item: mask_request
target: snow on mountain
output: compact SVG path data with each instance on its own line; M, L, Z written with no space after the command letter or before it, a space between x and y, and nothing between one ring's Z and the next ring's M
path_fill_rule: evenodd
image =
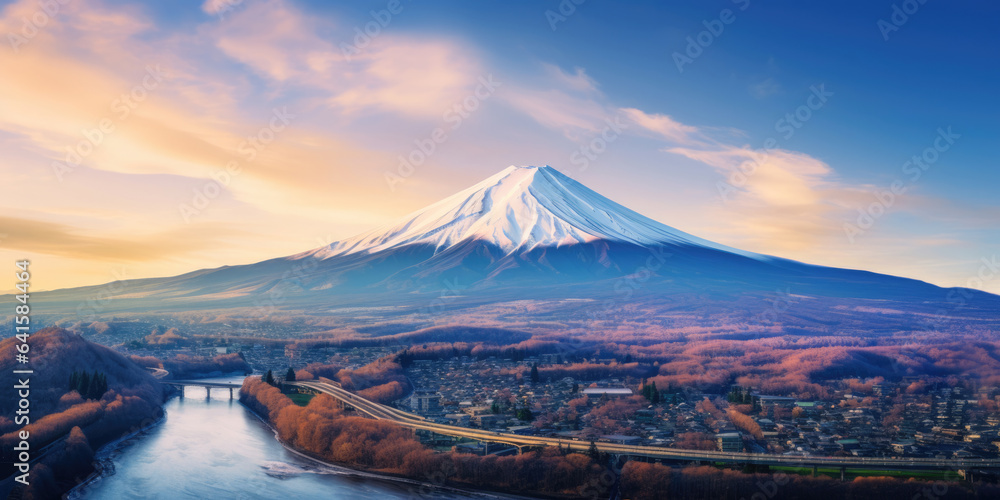
M496 246L508 254L519 253L541 247L557 247L600 240L644 246L669 245L701 246L762 260L768 257L717 244L688 234L645 217L601 195L550 167L523 167L511 166L486 180L405 217L400 221L312 251L297 255L292 258L315 257L324 259L351 254L369 254L410 245L427 245L440 252L459 244L474 240Z
M549 167L511 167L471 187L387 226L305 253L251 264L205 269L174 277L131 280L115 285L125 292L101 303L101 313L253 307L257 310L320 310L326 307L428 307L428 297L437 297L450 308L462 302L479 305L493 301L582 299L602 301L608 311L640 297L659 308L730 312L734 300L742 300L748 310L773 311L775 290L801 297L828 297L835 300L876 300L883 309L887 299L896 307L932 312L942 304L947 292L923 282L861 271L816 266L743 251L712 243L649 219L606 198ZM106 285L42 293L46 310L79 315L80 305L107 293ZM999 297L976 293L976 304L992 316L1000 305ZM837 322L844 312L832 309L816 313Z

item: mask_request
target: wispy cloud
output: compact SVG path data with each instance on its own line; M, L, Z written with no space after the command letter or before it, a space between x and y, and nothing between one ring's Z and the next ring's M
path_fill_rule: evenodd
M765 153L745 145L747 133L714 124L693 123L674 109L649 107L643 99L617 100L584 68L527 60L508 72L471 40L425 31L409 31L395 23L347 58L339 44L353 39L359 20L309 12L307 4L274 0L207 0L195 16L180 16L169 23L151 17L147 6L97 1L68 3L18 51L0 49L0 146L4 153L0 208L33 207L1 222L5 253L15 246L59 260L60 284L82 284L83 278L104 279L106 272L73 271L80 263L125 260L149 264L135 273L148 276L295 253L316 244L315 235L346 237L421 206L509 164L526 159L567 163L573 152L596 143L609 152L600 160L640 175L682 168L703 176L697 180L677 178L676 192L693 193L689 205L701 215L699 235L721 239L727 244L819 262L835 251L844 254L840 226L856 207L870 202L873 187L842 178L834 165L803 152L778 148ZM441 124L447 111L471 95L481 76L492 73L504 84L400 190L388 192L382 175ZM893 207L944 224L993 228L985 211L922 195L916 188ZM231 161L240 163L240 173L220 185L196 221L188 225L178 214L179 204L190 203ZM0 32L18 32L39 7L36 0L8 3L0 13ZM709 179L726 180L744 164L763 157L767 159L721 204ZM748 86L751 97L764 98L783 91L775 78L765 78ZM266 131L276 109L285 109L296 118L277 135ZM84 148L74 171L57 176L51 165ZM892 247L909 235L889 231L867 240ZM151 67L163 72L162 82L144 87ZM269 139L249 157L245 145L262 137ZM612 145L602 136L609 126L623 137ZM956 237L922 232L927 241L950 241ZM611 169L594 169L586 174L603 176ZM105 121L113 130L96 134ZM206 252L205 243L225 251Z
M661 114L648 114L638 109L632 108L623 108L622 111L628 119L643 129L659 136L664 140L677 144L686 144L701 143L702 131L697 127L683 124L667 115Z
M763 80L750 85L749 91L752 96L757 99L763 99L767 97L781 93L782 89L781 85L773 78L767 78Z
M374 110L399 113L420 117L437 117L448 104L466 95L482 72L476 55L452 40L409 37L385 33L373 39L361 52L348 58L335 42L322 34L328 32L349 32L331 21L318 19L305 13L288 3L277 1L252 2L209 31L217 47L226 55L246 65L273 84L288 92L291 88L315 91L329 105L351 112Z
M191 252L217 248L234 234L232 228L208 224L172 228L162 231L155 231L123 237L118 235L101 236L84 234L72 227L62 224L24 218L0 217L0 232L9 236L0 240L0 247L16 250L31 249L36 252L78 259L115 262L130 261L145 262L182 257Z
M674 147L666 150L708 165L724 178L739 174L741 165L749 163L754 165L752 173L743 177L744 182L727 184L727 188L738 185L728 196L727 203L715 204L716 220L727 221L724 231L741 240L745 246L757 249L765 248L773 253L786 254L790 251L808 249L834 237L840 229L838 215L843 216L847 205L837 206L837 197L852 192L853 188L838 183L830 166L806 154L787 150L756 151L747 147L724 146L717 149L697 149Z

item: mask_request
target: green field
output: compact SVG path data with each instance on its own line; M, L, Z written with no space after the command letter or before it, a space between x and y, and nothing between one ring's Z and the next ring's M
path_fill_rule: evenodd
M958 481L963 479L953 471L919 470L889 470L867 469L852 469L848 468L845 474L847 478L877 476L881 476L903 478L915 478L933 480ZM812 475L813 471L812 467L793 467L771 466L770 471L778 471L789 472L801 475ZM824 475L836 478L840 477L840 468L817 468L817 475Z
M296 405L301 406L306 406L311 400L315 395L311 393L289 393L291 394L286 394Z

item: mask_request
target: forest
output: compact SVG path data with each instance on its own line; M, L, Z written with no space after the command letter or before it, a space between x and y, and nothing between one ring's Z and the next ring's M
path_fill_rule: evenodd
M851 379L875 379L899 381L905 378L920 378L929 383L942 382L947 384L1000 385L1000 343L983 340L963 342L951 340L923 346L907 343L892 346L888 339L861 343L856 339L821 337L772 337L748 339L701 339L702 335L691 333L676 341L630 345L609 340L571 338L561 335L541 335L512 344L461 342L434 342L406 347L392 359L404 367L415 360L439 360L466 356L482 359L492 356L517 361L530 356L548 356L549 361L537 365L538 376L543 380L570 377L583 381L617 378L646 379L663 392L684 388L722 394L734 385L754 388L764 394L793 396L805 398L824 398L829 396L832 382ZM316 364L305 367L311 373L322 369L327 376L338 374L332 367ZM508 373L527 379L529 368L511 368Z
M154 423L161 418L165 389L142 367L108 348L94 344L71 332L57 328L46 328L31 335L33 357L32 400L31 423L22 427L13 421L15 404L5 401L0 419L0 442L5 463L13 463L12 450L22 430L30 433L32 447L40 460L32 466L29 487L22 493L24 498L53 498L77 484L93 471L93 450ZM0 383L13 385L11 371L15 364L10 338L0 342Z
M129 357L134 363L147 368L161 368L169 372L171 378L178 379L201 377L215 373L239 373L250 374L252 370L241 353L231 353L229 354L222 354L212 357L195 356L184 354L179 354L163 360L153 356L137 356L133 355Z
M549 448L513 456L481 456L451 452L435 452L418 442L411 432L394 424L355 416L340 409L336 400L324 393L315 397L304 407L296 405L277 388L251 376L245 380L241 393L241 401L254 411L268 419L277 430L282 440L318 458L357 468L410 477L442 485L463 486L565 497L579 497L582 487L590 484L606 470L591 456Z
M660 390L682 387L723 394L733 384L754 388L762 393L810 398L826 398L829 380L881 377L894 382L906 377L928 378L929 383L957 381L982 385L1000 385L1000 342L986 319L959 324L938 321L936 329L918 328L922 317L897 305L842 300L821 307L812 300L797 297L784 314L764 314L741 302L697 314L682 309L663 309L671 302L666 297L652 302L636 301L597 320L586 313L594 307L583 302L555 303L524 301L491 304L452 311L436 326L404 316L387 319L366 316L364 322L347 316L275 316L270 323L253 322L236 310L223 315L188 313L156 326L157 339L176 331L224 329L218 323L240 325L240 329L263 332L257 336L191 334L186 339L209 345L242 342L301 351L320 347L398 346L405 351L395 360L403 365L416 360L469 356L480 360L493 356L517 361L530 356L551 355L553 362L539 364L539 374L543 379L570 376L584 380L613 377L649 378ZM90 335L104 335L128 329L124 322L80 326ZM344 367L315 365L304 368L317 376L332 376ZM835 320L825 319L817 308L838 314Z

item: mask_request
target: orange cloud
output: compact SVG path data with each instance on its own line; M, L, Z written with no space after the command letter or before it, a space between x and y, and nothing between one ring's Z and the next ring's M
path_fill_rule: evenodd
M378 110L420 117L441 117L448 105L467 95L483 72L474 54L453 41L404 38L388 33L381 33L354 46L355 31L313 18L284 2L261 1L252 3L229 18L215 30L216 44L221 51L279 85L309 88L326 95L327 104L347 111ZM319 33L333 30L342 34L343 40L329 40ZM346 51L339 43L347 44L352 50Z
M813 248L823 242L842 235L841 225L847 213L843 202L838 206L837 198L856 189L836 183L833 171L827 164L803 153L778 149L759 151L744 147L721 146L717 149L698 149L675 147L666 150L706 164L716 170L722 178L717 184L717 192L723 202L717 209L717 220L726 220L725 231L743 240L743 244L754 249L765 249L769 252L781 254Z
M624 120L623 143L607 150L607 162L640 175L659 169L677 172L677 164L662 164L663 150L690 160L688 174L703 165L730 185L728 204L700 196L710 182L689 180L677 186L706 224L692 231L734 246L822 263L844 263L845 249L840 226L857 206L870 202L872 186L847 183L824 161L799 152L773 149L742 182L732 177L760 154L736 142L741 132L728 130L718 139L715 128L682 123L666 113L616 106L584 69L541 64L533 80L508 78L498 69L494 77L504 85L485 111L479 111L399 190L390 193L382 175L398 165L398 157L441 123L443 114L472 93L480 78L494 71L467 41L388 29L346 55L342 44L354 44L354 21L315 17L298 4L273 0L207 0L200 6L205 15L169 28L158 25L141 6L94 2L67 2L15 50L0 50L0 148L4 153L0 208L24 218L0 221L0 257L18 258L26 246L49 270L52 287L105 280L107 260L142 262L136 277L175 274L195 268L252 261L293 253L376 226L482 178L480 174L525 159L554 165L601 134L608 120ZM22 0L0 10L0 31L19 34L39 8L37 0ZM916 208L971 225L973 209L946 208L910 192L896 208ZM898 250L906 234L887 234L861 243ZM69 163L68 149L81 157L67 172L54 169L53 162ZM202 201L195 215L185 222L180 207ZM273 128L276 110L295 116ZM192 242L171 242L171 238L204 240L214 248ZM150 81L150 70L163 73L160 81ZM237 174L226 174L233 161L238 164Z
M401 193L389 200L381 173L396 155L359 145L349 120L331 122L316 101L329 101L346 90L323 85L324 80L334 80L336 67L322 68L324 54L337 55L330 44L274 72L328 72L301 77L316 92L275 104L280 97L256 90L225 52L204 50L222 39L216 18L192 31L162 32L137 7L69 2L18 51L0 49L0 142L5 152L4 173L9 182L0 185L0 198L8 211L29 199L37 227L9 221L6 242L47 258L53 268L73 269L66 261L133 260L151 263L139 276L161 275L198 267L255 260L297 252L315 245L314 236L340 233L341 238L386 220L392 214L411 209L418 195ZM400 83L387 80L392 66L376 54L360 65L376 75L359 77L351 83L362 90L372 81L372 95L361 93L370 107ZM38 3L28 0L6 6L0 14L0 29L20 30L20 18L31 17ZM421 91L387 105L394 113L424 112L404 99L435 104L429 96L435 81L427 81ZM188 225L181 216L181 207L206 192L212 195L209 203ZM290 9L286 17L288 34L308 24L308 17ZM296 116L278 132L270 129L275 108ZM215 180L233 161L240 163L239 173L222 184ZM80 284L81 271L58 278L64 283ZM190 241L191 248L167 243L170 236ZM449 53L448 44L430 41L439 55ZM385 59L413 57L413 52L397 52ZM204 227L229 227L233 230L201 232ZM199 253L205 245L216 245L216 253ZM280 3L266 2L275 11L264 14L280 14ZM242 249L242 254L219 250L229 245ZM130 237L148 234L149 245ZM238 22L236 12L221 23ZM243 15L256 4L249 4L237 12ZM301 236L274 238L289 231ZM151 68L163 78L150 79ZM163 239L148 232L154 226Z

